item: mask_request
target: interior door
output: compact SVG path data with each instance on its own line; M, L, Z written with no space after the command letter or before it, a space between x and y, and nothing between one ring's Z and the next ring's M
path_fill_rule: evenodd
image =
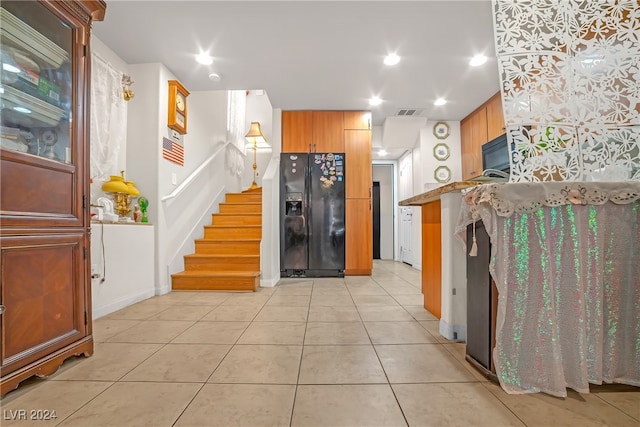
M408 207L400 207L401 224L400 261L412 265L413 261L412 224L412 217L413 215L412 208Z

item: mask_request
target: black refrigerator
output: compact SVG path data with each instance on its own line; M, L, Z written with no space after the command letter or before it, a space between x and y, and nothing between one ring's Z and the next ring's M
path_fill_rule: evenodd
M281 277L343 277L345 265L345 158L344 153L281 153L280 174L280 257Z

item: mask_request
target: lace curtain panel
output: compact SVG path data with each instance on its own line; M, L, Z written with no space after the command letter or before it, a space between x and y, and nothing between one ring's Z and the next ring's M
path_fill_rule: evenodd
M227 126L228 136L228 141L235 145L240 151L244 152L245 143L245 139L244 135L249 131L246 127L246 91L242 90L230 90L228 93L228 122Z
M464 190L464 199L456 230L457 237L465 244L467 226L482 219L492 243L489 269L499 292L495 347L493 353L497 376L503 389L512 394L540 392L565 397L567 387L582 393L589 393L589 384L620 383L640 386L640 183L630 181L623 183L574 183L566 182L487 184Z
M637 0L597 1L557 0L493 0L495 36L506 130L511 149L511 182L548 181L607 181L640 180L640 58L640 8Z
M101 185L103 181L109 180L110 175L119 173L118 166L118 158L122 143L126 140L127 124L127 106L123 98L121 83L123 74L102 58L94 53L92 57L91 70L92 68L90 135L90 165L91 177L94 182Z

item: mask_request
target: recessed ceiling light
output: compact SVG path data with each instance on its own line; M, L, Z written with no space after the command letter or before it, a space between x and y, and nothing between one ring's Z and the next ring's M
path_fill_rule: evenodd
M389 66L398 64L400 60L400 57L394 53L387 55L384 59L384 64Z
M205 65L209 65L213 63L213 58L206 53L201 53L196 56L196 61L201 64Z
M484 55L483 54L479 54L477 55L476 55L470 60L469 65L474 66L479 66L485 63L486 63L488 58Z
M382 149L378 151L378 155L382 156L386 156L388 154L386 150Z
M373 96L373 97L369 99L369 104L373 106L377 106L377 105L381 104L382 100L377 96Z
M211 81L218 82L221 80L221 76L217 73L213 72L208 75L208 76Z
M438 98L438 99L434 101L434 105L437 106L441 106L446 104L447 102L447 100L443 98Z

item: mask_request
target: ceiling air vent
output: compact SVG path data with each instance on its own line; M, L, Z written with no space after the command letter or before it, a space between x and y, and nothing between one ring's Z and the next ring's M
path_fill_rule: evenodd
M413 108L404 108L397 111L396 116L405 116L409 117L416 116L420 116L422 112L422 110L421 109Z

